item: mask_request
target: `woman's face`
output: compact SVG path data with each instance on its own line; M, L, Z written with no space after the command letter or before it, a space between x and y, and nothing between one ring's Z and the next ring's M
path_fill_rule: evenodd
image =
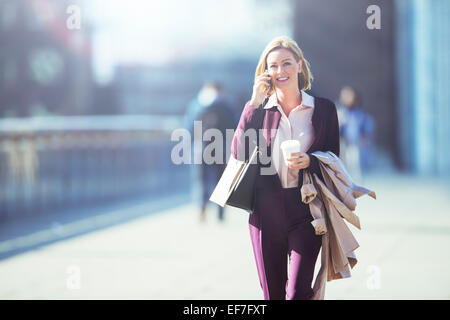
M282 48L273 51L269 53L266 60L267 62L267 69L272 79L272 83L274 84L275 88L281 89L294 88L292 89L298 88L298 73L301 72L302 61L296 62L293 53L287 49Z

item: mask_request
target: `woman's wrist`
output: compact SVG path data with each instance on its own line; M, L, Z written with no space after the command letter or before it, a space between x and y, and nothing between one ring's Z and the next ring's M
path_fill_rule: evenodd
M312 163L312 158L311 153L306 153L309 159L309 162L307 168L310 168Z
M263 101L261 101L258 99L254 97L252 97L250 101L250 105L256 108L260 106L262 102Z

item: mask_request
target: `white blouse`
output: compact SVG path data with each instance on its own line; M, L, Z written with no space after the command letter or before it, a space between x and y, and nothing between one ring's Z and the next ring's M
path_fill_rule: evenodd
M273 141L273 147L271 157L272 163L279 177L283 188L292 188L298 186L298 170L291 169L285 164L280 146L283 141L288 140L298 140L300 143L300 152L306 152L312 144L314 140L314 130L312 124L312 117L314 110L314 98L302 90L302 103L292 110L287 117L278 101L275 93L272 94L264 108L267 109L276 106L281 114L280 122Z

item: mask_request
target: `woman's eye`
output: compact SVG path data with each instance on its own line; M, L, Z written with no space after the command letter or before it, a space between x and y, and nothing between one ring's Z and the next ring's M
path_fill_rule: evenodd
M291 65L291 63L289 62L287 62L282 65ZM271 65L270 68L272 68L276 67L276 65Z

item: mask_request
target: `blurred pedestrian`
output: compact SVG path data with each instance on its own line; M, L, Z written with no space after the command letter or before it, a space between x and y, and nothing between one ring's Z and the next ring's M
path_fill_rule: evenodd
M205 222L206 216L206 211L209 198L221 176L226 165L226 150L231 149L226 144L226 129L234 129L235 123L233 113L229 104L223 93L221 84L217 82L208 82L203 85L196 98L192 100L188 106L185 118L185 124L192 134L194 130L194 121L201 121L202 133L201 143L194 143L194 146L200 146L202 147L194 151L194 159L202 159L200 167L197 171L197 177L200 181L201 195L201 201L200 220ZM215 162L211 164L206 163L203 157L203 152L209 143L216 143L219 141L204 141L203 136L206 131L211 129L217 129L221 133L223 150L220 163ZM224 208L217 205L219 222L224 220ZM215 154L216 150L213 150L212 155L213 159L218 159L217 155Z
M341 89L338 105L337 103L340 130L341 144L342 149L341 154L341 158L350 174L356 182L362 183L363 178L363 173L370 169L372 156L374 133L375 126L373 117L362 110L361 102L361 98L354 88L346 86Z
M260 174L257 178L254 212L249 216L250 233L258 274L265 299L276 300L312 299L314 295L312 283L315 266L322 241L322 236L315 233L315 229L311 223L313 219L309 206L301 200L301 188L303 181L303 168L315 174L323 181L317 158L310 154L317 151L330 151L339 157L339 131L336 107L329 99L312 96L304 91L311 88L312 76L309 65L297 43L288 37L284 36L272 39L261 54L256 70L252 97L245 105L232 144L233 157L240 160L248 159L248 153L254 149L245 147L245 132L250 129L261 129L261 123L266 140L258 145L262 148L267 141L267 151L262 152L270 156L270 166L275 168L273 174ZM300 152L291 153L286 163L280 151L281 143L288 140L297 140L300 144Z

